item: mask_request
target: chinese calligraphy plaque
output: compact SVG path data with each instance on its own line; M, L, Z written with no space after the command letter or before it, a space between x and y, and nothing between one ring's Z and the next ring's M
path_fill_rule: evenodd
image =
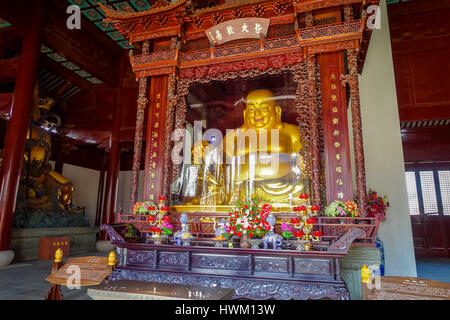
M265 38L270 24L270 19L258 18L242 18L228 21L221 23L210 28L205 31L207 37L212 45L219 45L233 40L242 39L254 38L255 39L261 39Z

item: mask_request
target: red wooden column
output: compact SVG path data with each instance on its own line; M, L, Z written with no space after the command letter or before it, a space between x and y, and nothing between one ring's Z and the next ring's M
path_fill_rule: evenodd
M35 83L41 44L41 33L43 22L43 14L44 0L33 1L34 4L32 16L30 23L26 31L22 47L19 70L17 75L14 93L12 103L12 113L6 134L3 162L0 175L0 251L6 251L10 249L10 244L15 204L25 148L25 143L27 131L31 114L32 98Z
M120 166L121 149L120 142L120 128L121 124L122 98L121 90L122 84L121 80L121 85L118 89L117 87L116 102L114 106L113 121L113 125L110 140L108 161L106 173L107 174L105 186L104 206L103 209L102 224L112 224L115 222L116 204L118 185ZM121 60L120 74L123 75L123 70L125 61L123 57ZM106 232L101 232L101 240L106 240L107 236Z
M319 56L321 75L323 125L325 164L325 172L327 191L326 197L328 204L336 200L344 201L353 199L353 193L350 152L348 132L347 105L345 88L341 84L340 76L345 74L344 61L344 54L341 50L340 52L324 53Z
M168 79L167 75L156 76L151 78L150 103L148 110L147 131L146 139L145 172L143 195L143 201L156 201L160 195L164 194L163 185L164 163L165 159L164 154L165 149L166 117Z

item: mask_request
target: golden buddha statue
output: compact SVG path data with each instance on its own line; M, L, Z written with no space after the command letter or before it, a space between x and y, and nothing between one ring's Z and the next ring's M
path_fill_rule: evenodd
M34 91L32 111L32 121L34 125L30 126L27 135L26 151L25 151L21 178L19 186L19 197L17 207L26 207L34 209L43 209L52 211L67 210L71 204L73 189L73 185L69 180L53 170L49 162L51 154L51 137L49 132L35 123L44 123L47 116L55 101L50 98L40 99L37 84Z
M304 177L298 163L299 153L302 148L300 131L298 126L281 121L281 108L277 103L275 96L270 90L264 89L251 91L247 96L243 113L244 123L236 129L229 130L219 145L215 147L207 142L199 141L194 144L192 152L194 164L198 166L197 183L197 195L184 204L189 205L234 205L237 200L255 197L261 201L268 202L276 206L296 205L299 193L308 192Z

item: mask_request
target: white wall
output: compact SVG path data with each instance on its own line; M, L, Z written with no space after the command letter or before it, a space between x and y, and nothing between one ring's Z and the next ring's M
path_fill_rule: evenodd
M374 30L360 82L361 108L365 154L365 163L368 188L372 188L380 193L388 196L391 206L388 211L386 221L381 224L378 234L385 245L386 275L395 275L416 276L416 270L410 218L408 208L404 168L404 164L394 74L386 5L385 0L381 0L380 4L381 12L381 29ZM349 107L349 122L351 126L350 111Z
M98 171L76 166L64 163L63 168L63 175L73 183L75 189L73 199L74 206L86 207L89 221L92 226L95 225L95 218L97 206L97 200L100 172ZM131 171L120 171L119 176L119 180L117 192L117 209L118 211L121 207L125 213L128 209L131 190L130 188L131 182ZM142 194L144 175L144 171L140 171L138 194L138 201L142 201ZM54 162L51 162L51 163L54 168Z
M117 210L121 210L119 209L122 208L124 213L128 211L131 191L131 175L132 171L120 171L119 178L118 188L117 201ZM142 170L139 177L138 197L138 201L142 201L143 182L144 178L144 171Z
M74 185L73 204L75 206L86 207L88 218L91 226L95 226L95 220L97 205L97 199L100 173L99 171L76 166L65 163L64 162L62 175L71 181Z

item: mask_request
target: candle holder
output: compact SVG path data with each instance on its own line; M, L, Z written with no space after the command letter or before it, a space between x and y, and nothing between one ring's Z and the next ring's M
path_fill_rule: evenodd
M313 246L312 242L320 241L320 238L322 235L320 231L313 232L314 224L318 221L314 218L319 212L320 208L316 205L310 205L309 203L308 194L301 194L300 199L304 203L292 209L297 214L297 218L291 219L291 222L296 230L299 230L293 233L297 240L296 246L297 250L307 251L311 250Z
M149 234L147 234L146 241L148 244L151 240L155 244L162 244L168 237L172 233L173 227L169 222L170 219L167 214L170 208L164 205L164 201L166 200L165 196L159 196L158 212L153 219L149 220L150 224Z

